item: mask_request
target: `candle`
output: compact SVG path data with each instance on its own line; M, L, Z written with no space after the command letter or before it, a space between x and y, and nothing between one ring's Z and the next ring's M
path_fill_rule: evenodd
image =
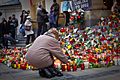
M65 71L66 70L65 65L66 64L62 64L62 69L61 67L62 71Z
M81 70L84 70L85 68L84 63L82 63L81 66Z
M67 64L67 71L71 71L71 67L70 64Z
M77 69L77 65L76 64L72 66L73 71L76 71Z

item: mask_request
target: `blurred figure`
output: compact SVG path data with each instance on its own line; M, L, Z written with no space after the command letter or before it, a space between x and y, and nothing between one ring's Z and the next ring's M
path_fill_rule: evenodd
M28 50L27 55L26 53L26 58L29 63L40 70L39 71L40 76L50 78L56 76L62 76L63 74L58 70L54 67L54 60L53 56L54 56L61 61L66 64L67 62L68 64L68 60L67 58L63 53L61 47L60 49L60 45L58 41L59 37L58 30L57 32L56 28L51 28L49 31L42 35L41 35L38 37L36 39L33 43Z
M3 48L3 36L4 38L3 33L3 22L1 22L0 25L0 48Z
M24 10L22 10L22 14L20 16L20 24L19 31L24 37L25 35L25 28L24 24L26 20L27 14L26 16L26 11Z
M15 39L12 38L10 33L11 33L10 29L11 30L9 26L8 27L8 23L4 17L2 20L1 26L2 28L3 40L3 44L4 48L8 48L8 40L11 41L12 44L14 44L14 47L16 42Z
M20 16L21 20L20 18L20 24L24 24L26 17L26 11L24 10L22 10L22 14Z
M27 16L26 20L24 26L25 24L25 36L27 37L26 41L26 45L30 44L29 43L34 41L35 40L35 36L33 31L32 28L31 16ZM31 41L30 42L30 40L31 40Z
M12 22L11 27L12 25L11 29L12 27L11 31L12 30L11 34L12 38L14 38L15 40L17 33L18 22L18 18L17 20L14 13L12 16Z
M47 13L49 13L43 8L41 2L38 4L37 13L37 18L38 26L37 37L47 31L47 27L46 23L48 15L47 17Z
M69 0L63 0L62 10L64 14L66 21L65 22L65 26L68 26L70 17L70 12L69 14L68 10L71 9L70 3Z
M8 25L10 33L12 34L12 17L10 16L8 20Z
M50 23L52 23L54 25L54 27L56 27L57 28L58 27L59 9L60 7L59 7L59 4L56 2L56 0L53 0L53 3L50 9L50 16L52 17L50 18L51 22ZM53 26L51 25L53 27ZM52 19L52 20L51 19Z
M115 1L111 9L112 12L115 13L120 14L120 1Z

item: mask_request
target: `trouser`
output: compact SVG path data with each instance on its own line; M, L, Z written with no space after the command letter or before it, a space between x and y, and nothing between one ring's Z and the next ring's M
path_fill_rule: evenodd
M55 28L59 27L58 26L58 21L59 15L58 14L54 16L55 18Z
M15 45L16 44L16 40L9 35L5 36L4 35L3 42L3 46L6 48L8 48L8 41L9 41L13 44Z
M53 64L47 67L40 69L39 68L39 72L40 76L50 78L57 76L63 76L63 75L59 70L54 67L54 58L50 52L50 55L53 61Z
M16 33L15 29L14 31L13 29L11 32L11 36L14 40L15 39Z
M65 26L68 26L70 17L70 13L67 11L62 12L65 14L65 20L66 18Z
M30 42L30 39L32 43L35 39L35 35L33 34L29 34L31 35L27 35L26 44L27 46Z
M39 22L38 25L37 37L43 34L47 31L47 25L44 21L43 23Z

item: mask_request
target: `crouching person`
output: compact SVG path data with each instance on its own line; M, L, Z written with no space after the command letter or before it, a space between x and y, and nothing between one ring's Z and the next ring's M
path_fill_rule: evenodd
M54 60L53 56L54 56L62 62L66 64L68 63L68 59L67 58L63 53L60 47L60 45L58 41L59 35L57 30L55 29L57 28L51 28L50 30L42 35L41 35L35 39L35 40L32 45L33 46L30 46L26 55L26 58L29 63L39 69L39 72L40 76L48 78L51 78L55 76L63 76L63 74L58 70L54 67Z

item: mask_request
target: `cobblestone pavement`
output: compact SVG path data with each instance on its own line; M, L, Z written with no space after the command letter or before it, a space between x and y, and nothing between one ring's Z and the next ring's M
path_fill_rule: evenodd
M7 67L6 65L0 64L0 80L120 80L120 66L114 66L110 67L106 68L108 67L101 68L87 69L82 71L79 69L75 72L63 72L64 76L60 77L56 77L49 79L44 78L40 77L39 76L38 71L26 70L12 69Z

